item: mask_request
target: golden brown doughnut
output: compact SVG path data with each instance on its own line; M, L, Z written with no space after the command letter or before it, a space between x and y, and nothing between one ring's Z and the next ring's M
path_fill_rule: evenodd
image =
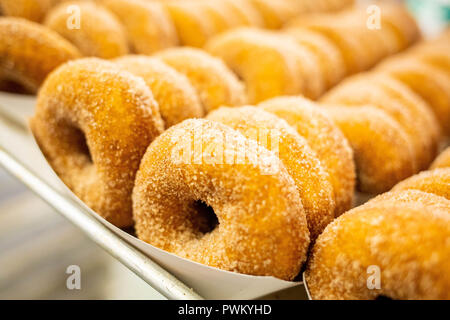
M31 21L40 22L45 16L45 15L50 8L62 0L0 0L0 12L4 15L24 18Z
M389 59L380 65L376 70L387 73L405 84L424 99L431 107L439 120L445 134L450 135L450 76L448 76L441 70L412 57L399 56L394 58Z
M439 168L432 170L428 171L424 171L407 179L402 181L395 186L391 191L396 191L412 189L432 193L450 200L450 168L447 167L443 168Z
M432 169L441 168L450 167L450 147L448 147L435 159L430 168Z
M345 63L341 53L335 45L327 38L319 33L302 28L290 28L285 31L296 40L299 44L308 48L314 53L318 60L318 65L322 72L322 76L326 84L326 88L329 88L337 83L345 76L346 70Z
M0 74L3 79L18 83L32 93L36 92L48 73L61 64L72 59L79 58L81 55L75 47L55 32L38 24L21 18L0 17Z
M298 273L306 257L309 239L306 219L295 184L278 157L236 131L220 123L201 119L184 121L168 129L150 145L140 165L133 194L134 219L138 237L144 241L185 258L214 267L226 270L254 275L268 275L291 281Z
M353 152L347 140L343 134L323 110L311 102L301 97L278 97L262 102L259 106L266 111L272 113L288 122L291 126L295 128L300 135L306 139L309 145L316 153L322 165L329 174L334 193L334 198L336 206L335 211L335 218L352 207L355 183L355 167L353 159Z
M194 89L188 79L177 71L158 59L142 55L130 55L118 58L114 61L128 71L144 79L144 80L151 90L155 99L158 103L160 112L166 128L189 118L201 118L204 114L203 108Z
M128 40L124 29L116 17L110 12L103 7L92 2L80 1L70 1L62 4L50 10L45 19L44 24L51 29L57 32L72 43L81 51L84 56L93 56L108 59L127 54L128 52ZM80 17L79 21L80 25L69 28L68 22L72 14L67 10L74 6L78 7Z
M250 103L256 103L276 96L297 94L301 92L306 88L302 74L299 74L299 65L301 62L299 57L302 53L296 50L294 46L275 35L269 32L251 28L241 28L221 34L215 37L209 41L205 48L209 52L223 59L230 69L243 79L246 84ZM304 61L306 67L310 65L311 61Z
M306 273L306 280L312 299L375 299L379 298L402 299L450 299L450 276L447 272L450 268L450 246L446 245L450 238L450 201L430 194L425 201L412 199L398 202L395 199L380 201L375 205L352 210L333 221L319 237L312 251ZM380 289L368 285L376 285L377 271L379 272Z
M416 171L427 168L436 155L438 142L438 137L434 134L439 126L430 109L422 104L406 104L394 97L387 85L383 85L383 82L389 82L389 76L382 79L380 75L377 79L366 74L362 74L345 80L321 98L321 102L332 104L342 104L348 106L353 106L370 105L378 108L384 111L397 121L407 133L414 150L414 166Z
M160 58L167 64L186 76L197 91L205 111L208 112L223 105L232 106L246 104L245 88L239 80L227 67L222 61L199 49L189 48L174 48L165 50L157 54L156 57Z
M236 108L221 107L208 114L207 119L220 122L242 133L246 138L254 140L260 145L276 153L295 182L306 214L311 240L315 240L325 227L334 217L335 204L333 197L333 191L329 175L321 164L316 154L310 147L307 141L283 120L274 115L256 107L245 106Z
M409 141L409 137L397 122L385 112L374 107L368 106L353 107L337 106L325 106L325 110L331 117L339 127L348 140L353 150L358 182L358 189L363 192L372 193L380 193L388 190L398 182L414 174L414 169L413 164L414 160L412 147Z
M163 5L155 1L135 0L100 0L99 4L103 5L118 17L125 29L130 43L131 51L135 53L146 54L151 54L155 52L178 44L178 39L174 25L168 13Z
M34 135L42 151L50 164L61 179L82 201L107 220L119 227L126 227L132 225L132 213L131 196L135 175L142 157L150 142L163 131L163 124L158 111L158 106L145 82L140 78L121 70L119 66L96 58L88 58L66 63L50 74L39 91L35 113L30 123Z

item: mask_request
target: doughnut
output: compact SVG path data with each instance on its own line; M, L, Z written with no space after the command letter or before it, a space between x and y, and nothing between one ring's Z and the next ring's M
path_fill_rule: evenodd
M264 22L261 16L257 10L251 5L250 0L226 0L222 2L227 6L228 6L231 11L235 17L239 21L239 25L245 26L249 26L262 27Z
M130 55L118 58L114 61L126 70L143 79L151 90L155 99L158 103L161 116L164 121L166 129L171 126L184 120L190 118L198 118L203 117L204 113L203 108L194 89L187 78L170 67L160 60L146 56L140 55Z
M295 182L306 214L310 236L312 241L317 237L334 217L335 204L333 198L333 191L329 176L321 164L315 152L309 147L308 142L283 120L274 115L256 107L245 106L236 108L222 107L208 114L207 119L220 122L238 131L247 138L257 141L260 145L276 153Z
M135 175L142 157L151 141L163 131L163 123L159 114L157 103L153 98L150 90L142 79L122 70L115 64L95 58L85 58L64 64L49 75L38 94L35 113L30 122L31 129L43 153L54 170L65 184L87 205L108 221L119 227L127 227L133 225L131 196Z
M201 102L205 111L208 112L223 105L234 106L246 103L246 98L244 85L238 79L227 67L222 61L199 49L191 48L175 48L171 49L167 49L155 55L170 66L186 76L197 91Z
M208 42L205 49L214 55L218 56L223 59L230 69L234 71L246 83L248 99L250 103L256 103L276 96L298 94L304 90L304 84L303 79L297 74L299 61L298 55L294 53L291 46L277 37L267 32L249 28L241 28L221 34L215 37Z
M116 17L103 7L94 3L82 1L70 1L62 4L52 9L47 15L44 22L46 26L55 31L68 40L78 48L84 56L93 56L108 59L124 55L128 53L128 40L124 29ZM75 5L79 8L80 20L80 24L79 28L70 29L67 25L71 15L68 10Z
M7 16L11 16L24 18L31 21L40 22L44 18L47 11L61 0L0 0L0 11L3 15Z
M318 65L320 69L327 88L331 87L337 83L345 76L346 70L345 63L341 53L335 45L328 39L319 33L311 31L307 29L299 28L290 28L285 31L291 36L301 45L308 48L314 53L318 60Z
M398 182L414 174L414 162L412 146L406 133L396 121L384 111L371 106L350 107L326 105L322 107L335 122L348 140L353 150L356 169L358 187L359 191L363 192L376 194L387 191L391 188Z
M263 19L265 27L271 29L277 29L281 27L284 23L296 15L300 13L297 9L299 8L293 5L293 3L290 5L289 1L283 0L271 1L273 0L249 0L253 6L259 13Z
M328 116L320 108L304 98L298 97L278 97L262 102L259 106L264 110L274 114L283 119L297 131L301 136L305 138L309 145L316 153L322 165L329 175L333 190L335 205L335 218L352 207L355 184L355 166L353 160L353 152L347 140L343 134Z
M441 168L450 167L450 147L448 147L435 159L430 168L432 169Z
M48 73L61 64L69 60L79 58L81 55L77 48L53 31L36 23L21 18L5 17L0 17L0 75L2 79L16 83L24 87L27 91L32 93L36 92Z
M377 71L383 72L388 74L407 85L412 90L422 97L431 107L439 120L445 134L450 135L450 77L440 70L419 60L409 57L402 56L389 59L377 67Z
M99 3L103 5L109 10L116 15L123 25L126 31L130 43L131 51L135 53L146 54L152 54L157 51L178 45L178 39L175 27L170 17L163 4L154 1L136 0L100 0Z
M185 46L202 47L215 32L215 27L211 19L207 19L199 8L199 4L194 2L190 2L175 0L171 1L168 1L165 5L169 13L174 25L181 45Z
M223 0L208 0L201 2L200 9L204 16L206 18L210 20L213 27L213 34L217 34L225 31L229 29L237 27L239 24L238 17L234 15L233 11L226 4Z
M276 155L232 129L218 122L201 119L189 119L171 127L157 138L147 149L137 174L133 195L133 213L137 235L141 240L182 257L216 268L253 275L272 276L290 281L297 275L306 257L309 240L306 217L294 182Z
M321 98L321 102L333 104L343 104L347 106L352 106L371 105L384 111L397 121L406 132L413 147L414 153L414 163L415 171L427 168L436 154L437 150L438 140L435 134L433 134L433 128L440 128L430 109L422 104L405 104L393 97L388 90L388 86L382 86L382 81L389 81L389 76L384 79L375 79L369 75L361 74L345 80L341 84L334 88ZM395 80L390 81L395 83Z
M443 168L439 168L428 171L424 171L398 183L391 191L396 191L412 189L432 193L450 200L450 168L447 167Z
M318 238L312 250L305 276L312 299L347 299L352 300L387 299L450 299L450 277L448 273L450 266L450 246L446 245L450 238L450 201L436 196L430 201L381 201L376 205L354 209L334 220ZM378 268L381 285L379 289L375 288L369 289L368 284L377 284L371 278L375 277Z

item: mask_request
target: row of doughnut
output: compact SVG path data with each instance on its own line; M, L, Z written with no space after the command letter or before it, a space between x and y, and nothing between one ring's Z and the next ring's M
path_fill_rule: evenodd
M438 157L428 171L424 171L401 182L389 192L374 198L363 205L353 209L333 221L318 238L312 250L306 272L306 280L312 299L374 299L378 298L401 299L450 299L450 277L448 273L450 266L450 146ZM367 281L370 275L378 276L378 281Z

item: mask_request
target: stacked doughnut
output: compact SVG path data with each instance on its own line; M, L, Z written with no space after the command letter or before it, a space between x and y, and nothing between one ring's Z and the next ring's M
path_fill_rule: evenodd
M249 102L256 103L275 96L301 94L312 99L316 99L345 76L368 69L383 58L404 49L418 39L419 34L416 24L402 5L382 5L382 28L373 30L366 27L367 16L366 11L358 8L331 14L314 14L300 17L292 22L281 32L277 32L247 27L235 29L216 36L206 44L205 49L211 53L222 58L232 70L242 78L247 86Z
M306 272L306 279L309 290L313 299L375 299L379 298L402 299L450 299L450 277L448 273L450 265L450 168L448 158L448 148L433 166L432 170L423 172L397 184L390 192L381 195L361 206L351 210L333 221L318 238L312 251Z

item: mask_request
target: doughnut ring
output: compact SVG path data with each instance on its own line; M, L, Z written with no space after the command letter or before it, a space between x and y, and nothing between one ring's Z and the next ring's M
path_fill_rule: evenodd
M144 80L151 90L159 106L161 116L164 121L166 129L171 126L184 120L190 118L200 118L204 116L203 108L192 85L186 77L164 63L161 60L142 55L128 55L113 60L126 70L144 79Z
M312 51L319 61L318 65L322 72L322 77L326 84L326 88L330 88L341 80L345 76L346 70L345 63L341 53L335 45L328 39L319 33L314 32L307 29L297 28L290 28L285 31L291 36L301 45L306 47Z
M243 85L239 80L227 67L222 61L199 49L189 48L175 48L171 49L167 49L155 55L170 66L186 76L196 90L206 113L223 105L234 106L246 103L245 89Z
M132 226L132 211L131 196L135 175L142 157L151 141L163 131L163 124L158 111L158 106L145 82L140 78L122 70L114 64L95 58L86 58L64 64L49 75L38 94L35 114L30 123L32 131L42 151L50 164L61 179L80 199L100 215L118 227Z
M299 62L296 54L292 54L291 47L288 47L285 42L278 38L267 32L249 28L239 28L217 36L209 41L205 48L209 52L223 59L230 69L246 82L248 98L250 103L256 103L275 96L297 94L303 91L304 87L303 79L297 75L297 70Z
M178 45L178 39L175 28L169 15L165 8L161 3L153 1L123 0L101 0L99 3L103 5L109 10L116 15L123 25L125 29L130 42L131 51L135 53L146 54L152 54L157 51Z
M253 275L272 276L291 281L298 273L306 257L309 239L306 219L295 184L279 159L271 152L232 129L220 123L202 119L190 119L171 127L157 138L149 147L142 160L133 192L133 212L137 234L140 239L162 249L191 260L221 269ZM280 168L270 174L264 174L273 167ZM256 154L262 161L255 159Z
M382 86L380 82L367 75L358 75L346 80L330 91L321 99L321 102L332 104L342 104L348 106L352 106L371 105L384 111L397 121L409 136L414 152L414 163L415 171L427 168L436 155L438 140L433 133L433 128L439 128L439 125L430 110L422 105L411 104L407 105L393 98L386 87Z
M61 64L69 60L79 58L81 55L75 47L55 32L36 23L21 18L3 17L0 20L0 76L5 80L9 80L22 86L28 91L32 93L36 92L48 73ZM39 52L38 56L35 52Z
M441 168L450 167L450 147L448 147L435 159L430 168L432 169Z
M376 194L387 191L398 182L414 174L413 157L413 151L407 134L394 119L385 112L374 107L368 106L353 107L337 106L324 106L324 109L335 122L346 137L350 144L353 150L358 182L358 189L362 192L372 193Z
M334 220L318 238L312 251L306 273L308 288L313 299L375 299L379 298L402 299L450 299L450 277L448 273L450 266L450 247L442 244L448 243L450 236L450 201L438 196L425 193L423 198L414 194L410 199L397 201L408 194L389 193L371 204L356 208ZM380 288L370 288L369 284L376 284L377 273L381 282Z
M446 167L444 168L439 168L432 170L428 171L424 171L398 183L391 191L396 191L412 189L432 193L450 200L450 168Z
M407 85L412 90L422 97L430 106L433 110L442 127L445 134L450 135L450 78L442 71L432 66L411 57L397 57L388 60L380 65L377 70L388 74Z
M93 56L107 59L128 54L128 40L125 31L120 23L115 16L103 7L92 2L74 1L66 2L50 10L45 19L44 24L51 29L57 32L73 44L81 51L84 56ZM80 20L80 26L72 29L68 28L68 20L71 14L67 12L74 4L79 8Z
M0 11L3 15L7 16L11 16L23 18L33 21L38 22L42 21L42 20L49 9L56 4L62 0L0 0Z
M295 182L306 214L310 235L312 242L317 237L334 217L335 204L333 198L333 191L329 175L322 166L314 151L310 147L307 141L298 134L288 123L274 115L256 107L245 106L236 108L221 107L208 114L207 119L220 122L238 131L247 138L257 141L260 145L276 153Z
M328 172L333 189L335 205L335 217L350 209L353 204L353 199L355 184L355 165L353 159L353 152L347 140L343 134L323 110L306 99L299 97L278 97L262 102L259 106L264 110L274 114L283 119L297 131L300 135L306 139L309 145L315 152L325 170Z

